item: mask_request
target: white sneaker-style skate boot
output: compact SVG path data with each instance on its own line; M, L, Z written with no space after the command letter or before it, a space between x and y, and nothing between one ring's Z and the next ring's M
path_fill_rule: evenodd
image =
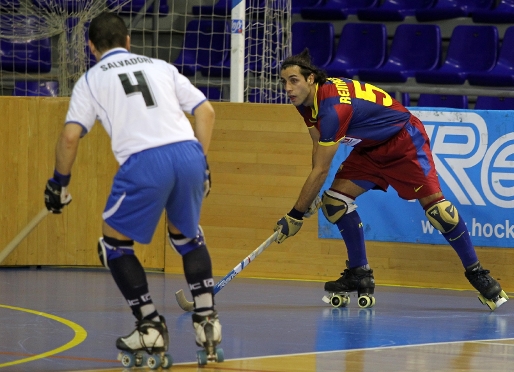
M204 348L204 350L197 351L197 360L200 365L205 365L209 361L224 362L224 354L223 349L216 347L222 341L221 326L219 321L217 312L215 311L212 313L205 316L194 313L192 316L193 324L196 335L196 344Z

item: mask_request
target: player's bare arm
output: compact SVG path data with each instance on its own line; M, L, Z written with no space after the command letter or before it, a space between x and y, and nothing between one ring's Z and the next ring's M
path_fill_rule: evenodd
M314 166L314 157L317 149L319 145L319 141L320 135L318 130L314 127L310 127L309 129L309 133L311 137L313 143L312 154L312 166Z
M81 136L82 135L83 127L78 124L72 123L67 123L62 130L56 145L56 159L55 170L63 175L69 175L76 157Z
M209 101L204 101L201 105L196 108L193 114L195 118L195 124L194 129L196 137L203 146L204 153L206 156L209 148L215 121L215 112L212 106Z
M313 157L313 167L303 186L298 199L294 207L299 211L306 211L319 193L325 181L329 171L332 160L336 153L339 145L337 142L336 144L329 146L318 145Z

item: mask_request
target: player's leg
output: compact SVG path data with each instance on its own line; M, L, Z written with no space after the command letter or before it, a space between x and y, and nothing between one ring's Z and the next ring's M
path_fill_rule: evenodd
M358 181L354 182L346 179L336 177L333 182L331 188L323 192L321 209L327 220L337 226L346 245L349 260L346 263L346 269L341 273L341 277L334 281L329 281L325 283L325 290L332 293L357 291L359 296L363 294L369 295L373 294L375 285L374 281L373 272L370 268L367 260L362 222L359 215L356 210L357 206L355 202L356 197L367 191L366 186L372 184ZM373 304L369 303L366 307Z
M165 320L157 311L151 297L145 271L134 252L134 241L146 244L150 242L163 210L173 177L172 172L162 172L168 165L163 163L162 148L157 148L133 155L122 165L114 178L113 185L103 215L103 237L99 239L98 250L101 262L109 269L117 286L129 305L136 319L136 329L127 336L118 338L116 345L119 349L131 352L145 350L150 353L165 352L168 347L168 334Z
M384 173L385 178L398 193L401 198L408 200L418 199L429 221L444 237L457 253L463 265L466 269L466 276L473 286L487 298L491 300L491 294L497 295L502 291L497 282L488 275L488 271L481 268L465 222L460 216L455 206L443 197L431 152L429 140L423 125L418 119L413 118L389 144L382 146L377 156L384 158L388 157L394 166L387 167Z
M132 352L144 350L150 354L167 351L169 339L166 323L164 317L159 315L152 301L145 272L140 262L134 253L134 241L113 229L104 222L103 227L103 237L99 239L98 247L99 255L103 264L108 267L116 284L129 305L136 319L136 328L126 336L120 337L116 340L116 347L120 350Z
M429 221L435 228L441 232L444 237L457 253L465 269L465 276L474 288L478 290L485 300L481 301L493 310L505 302L508 298L497 281L489 275L490 271L483 268L479 261L467 227L464 221L459 214L457 208L449 201L443 198L442 193L438 193L419 199L419 201L422 206Z
M188 160L184 163L175 165L177 176L176 183L170 195L166 205L166 209L168 221L168 233L170 245L182 258L185 277L190 289L194 302L194 313L192 317L196 335L196 343L205 348L209 358L214 356L217 352L216 347L221 341L221 325L215 308L213 291L214 283L212 272L212 265L202 228L199 225L200 213L204 195L205 168L206 163L200 146L193 142L181 145L181 157Z

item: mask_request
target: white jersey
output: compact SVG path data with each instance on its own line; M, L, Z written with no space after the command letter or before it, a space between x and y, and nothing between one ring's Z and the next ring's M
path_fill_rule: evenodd
M101 122L111 139L113 152L120 165L124 163L130 155L143 150L181 141L196 140L192 127L184 112L191 114L195 108L206 100L205 95L198 89L172 65L164 61L130 53L126 49L116 48L107 52L100 61L82 76L74 86L65 123L76 123L84 127L85 133L90 131L97 119Z

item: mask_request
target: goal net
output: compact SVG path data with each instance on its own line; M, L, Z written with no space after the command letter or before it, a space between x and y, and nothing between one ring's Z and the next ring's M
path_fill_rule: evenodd
M42 0L0 0L0 90L2 95L49 95L70 96L75 81L96 62L87 45L87 28L90 21L98 14L106 10L118 13L125 20L131 35L131 50L135 53L162 59L173 64L213 101L238 101L272 103L286 103L286 97L279 83L279 68L281 63L291 52L291 0Z

